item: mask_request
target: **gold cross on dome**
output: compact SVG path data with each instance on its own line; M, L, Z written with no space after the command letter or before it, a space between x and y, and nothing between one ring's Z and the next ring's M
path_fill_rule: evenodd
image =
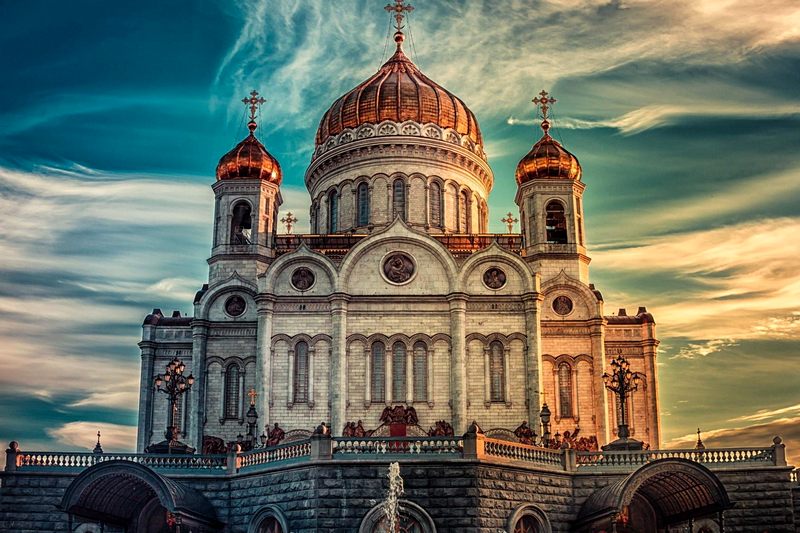
M513 217L513 215L511 212L507 213L506 217L501 219L501 222L505 223L508 227L508 233L512 233L513 231L513 227L514 223L518 222L518 219Z
M254 388L251 388L248 393L248 395L250 399L250 406L255 406L255 402L256 400L257 394Z
M403 27L403 20L405 16L404 13L409 13L414 10L414 6L404 4L405 0L394 0L395 3L386 5L384 9L388 12L394 12L394 17L396 22L395 27L396 31L401 31Z
M242 99L243 103L250 108L250 121L254 121L258 111L260 105L264 104L267 101L262 97L260 97L258 92L254 89L250 94L249 98L246 97Z
M294 216L292 212L288 212L287 215L280 220L287 228L287 233L291 233L293 225L299 220Z
M538 94L540 95L536 97L531 101L536 105L541 108L542 118L546 121L548 118L548 112L551 105L558 101L554 98L550 97L548 93L544 89Z

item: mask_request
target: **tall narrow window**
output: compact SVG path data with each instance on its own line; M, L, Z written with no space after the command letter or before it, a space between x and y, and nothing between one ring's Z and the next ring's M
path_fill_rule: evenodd
M337 192L334 190L329 193L328 198L328 215L329 219L328 221L329 233L334 233L338 231L338 196Z
M567 231L564 207L560 202L552 201L546 205L546 234L547 242L553 244L567 244Z
M248 202L240 201L233 206L231 217L231 229L230 244L239 245L250 244L252 235L251 208Z
M385 347L383 343L379 342L373 342L371 349L371 402L385 402Z
M572 396L572 373L570 365L566 363L561 363L558 368L559 403L560 405L560 416L563 418L573 417Z
M441 185L437 182L433 182L430 187L429 191L430 197L430 224L435 227L442 227L442 192Z
M413 393L413 401L428 401L428 353L427 346L422 341L415 343L414 347L413 372L414 372L413 381L414 388Z
M369 202L369 187L367 183L363 182L357 187L357 226L366 226L369 222L369 213L370 209Z
M293 399L294 403L308 403L309 355L307 342L300 341L295 345L294 372L294 390Z
M225 377L224 406L225 418L239 418L240 385L240 371L237 365L233 364L227 367Z
M393 216L400 216L404 221L406 218L406 208L405 185L402 179L396 179L393 184Z
M469 225L470 219L469 212L470 204L469 199L469 195L467 191L462 191L462 192L459 198L460 200L459 213L459 231L462 233L469 233L470 230Z
M584 240L582 218L582 213L581 198L576 199L577 220L578 240L578 244L583 245L585 244Z
M501 402L505 401L505 380L504 347L500 342L495 341L490 344L490 401L495 402Z
M406 346L401 342L396 342L392 348L392 400L396 402L406 402Z

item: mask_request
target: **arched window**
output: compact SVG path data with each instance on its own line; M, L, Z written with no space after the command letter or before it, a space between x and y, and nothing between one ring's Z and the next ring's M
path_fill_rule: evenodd
M246 530L247 533L288 533L289 530L287 520L284 514L277 505L270 504L263 507L253 516Z
M396 179L393 184L393 217L400 216L404 221L406 218L406 208L405 185L402 179Z
M251 207L247 202L241 201L234 205L231 214L231 227L230 244L241 245L250 244L252 236Z
M469 209L470 208L469 195L468 191L462 191L460 196L459 223L459 231L462 233L469 233L470 218Z
M282 528L278 520L274 517L269 517L262 521L258 529L258 533L285 533Z
M504 347L499 341L495 341L490 344L490 359L489 363L490 369L490 401L495 402L505 402L505 374Z
M329 233L334 233L338 231L338 195L336 191L332 190L328 196L328 223Z
M429 191L430 197L430 225L436 227L441 227L443 218L442 215L442 190L441 185L437 182L433 182L430 187Z
M371 402L385 402L385 345L381 342L373 342L371 349Z
M406 345L398 341L392 346L392 400L396 402L405 402L407 390L406 387Z
M558 367L559 404L560 408L560 416L563 418L573 417L572 396L572 373L570 365L566 363L561 363Z
M368 225L370 208L369 203L369 185L365 182L361 182L357 188L357 226L364 226Z
M428 351L425 343L420 341L414 344L413 375L413 401L428 401Z
M564 207L559 201L552 201L546 205L546 238L548 243L555 244L565 244L568 242L567 237L567 231Z
M235 419L239 417L240 389L240 370L238 365L232 364L227 367L225 375L224 398L224 408L225 418Z
M538 527L538 521L534 517L529 515L525 515L520 519L517 522L514 529L514 533L540 533L540 529Z
M309 355L308 350L308 344L303 341L296 343L294 350L295 354L294 359L293 394L293 403L304 403L308 402Z

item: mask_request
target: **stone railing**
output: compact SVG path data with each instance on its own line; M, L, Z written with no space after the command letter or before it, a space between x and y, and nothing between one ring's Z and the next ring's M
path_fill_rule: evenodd
M578 470L587 469L624 469L635 468L658 459L677 458L690 460L704 464L711 467L723 467L727 465L739 467L744 466L767 466L780 464L779 458L776 453L776 446L764 448L732 448L728 449L682 450L676 449L670 450L614 451L576 452L576 465Z
M372 437L357 438L353 437L336 437L333 443L333 454L335 458L342 458L346 456L370 454L381 455L390 455L394 454L407 455L456 455L460 457L463 449L463 439L454 437L390 437L386 438Z
M631 472L648 463L661 459L684 459L698 462L712 469L779 466L786 467L785 447L779 438L774 439L773 446L761 448L741 448L689 450L596 451L586 452L569 449L550 449L487 437L480 430L468 432L461 437L334 437L316 434L305 440L242 452L232 450L226 455L179 455L45 452L22 452L14 441L7 451L6 472L77 472L106 461L127 460L170 474L212 475L235 474L241 470L248 471L263 466L270 467L309 461L352 460L362 459L412 461L466 460L484 463L511 464L522 467L554 469L569 472ZM792 479L796 482L798 473L794 470Z
M560 450L549 449L508 441L488 438L484 438L484 443L483 447L485 456L501 458L525 462L542 465L547 465L563 467L565 454Z
M268 448L261 448L241 453L236 456L236 463L237 469L240 469L260 465L309 458L311 455L311 441L307 439L302 441L293 442Z
M223 455L172 455L150 454L125 454L80 452L76 453L56 452L17 452L12 459L12 454L8 452L6 470L42 470L83 469L104 462L116 460L130 461L160 470L170 470L215 471L224 472L227 467L227 458Z

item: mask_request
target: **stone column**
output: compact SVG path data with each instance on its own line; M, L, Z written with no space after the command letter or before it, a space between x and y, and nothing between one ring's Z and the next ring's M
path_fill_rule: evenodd
M605 319L601 316L590 321L591 348L593 363L593 372L595 399L594 397L595 422L597 437L601 444L611 442L611 438L606 388L602 376L606 372L605 339Z
M466 309L468 297L465 293L453 293L447 296L450 307L450 324L451 346L450 368L452 415L452 425L457 436L467 431L467 396L466 359L466 324Z
M149 445L152 431L153 408L154 366L154 362L156 347L156 343L149 340L143 340L138 345L141 351L141 374L139 400L139 410L137 440L137 453L143 453L145 448ZM150 339L150 334L149 330L152 326L145 326L145 333L143 337Z
M646 384L644 401L646 402L646 412L648 416L646 423L649 429L649 442L653 448L660 449L661 445L661 437L658 398L657 381L658 368L656 363L658 340L655 339L655 324L646 324L648 331L645 337L643 351L646 376Z
M537 427L539 422L539 415L541 408L541 393L544 389L542 380L541 337L541 305L543 298L539 291L540 280L539 275L535 273L534 282L534 292L523 294L523 300L525 316L527 345L525 352L526 391L527 412L528 422L531 427Z
M330 297L332 330L332 337L330 369L330 381L329 391L331 410L331 431L334 436L341 436L346 418L346 359L346 332L348 295L341 293L335 293Z
M271 388L272 378L271 374L272 366L272 355L271 346L274 306L276 299L274 295L268 294L258 294L256 298L258 318L256 348L256 376L257 410L262 428L271 426L270 409L272 392ZM257 434L262 433L257 430Z
M205 399L207 374L205 368L208 332L208 322L196 318L192 323L192 336L193 340L191 370L195 378L195 383L189 393L189 425L188 440L191 446L195 447L199 454L202 450L203 430L206 417L205 412Z

